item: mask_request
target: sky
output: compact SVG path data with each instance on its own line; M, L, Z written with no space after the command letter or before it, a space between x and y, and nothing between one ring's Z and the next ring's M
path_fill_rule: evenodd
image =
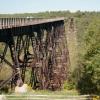
M72 12L74 12L78 10L83 11L100 11L100 0L0 0L0 14L2 14L7 13L5 14L12 13L35 13L39 12L50 11L69 10Z

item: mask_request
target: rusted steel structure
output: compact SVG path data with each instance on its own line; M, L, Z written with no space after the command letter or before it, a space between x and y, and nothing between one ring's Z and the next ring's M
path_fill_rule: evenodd
M0 63L4 62L11 66L13 70L13 75L7 80L0 85L1 86L9 80L14 84L18 83L19 80L24 82L25 77L26 67L32 68L31 69L31 73L30 82L31 86L35 89L45 89L56 90L61 88L64 82L67 78L68 69L69 63L69 56L68 52L66 39L65 35L64 20L63 18L49 19L44 19L24 18L0 18L0 42L4 42L5 44L5 46L3 54L0 54ZM11 55L12 61L12 63L5 59L6 53L9 47Z

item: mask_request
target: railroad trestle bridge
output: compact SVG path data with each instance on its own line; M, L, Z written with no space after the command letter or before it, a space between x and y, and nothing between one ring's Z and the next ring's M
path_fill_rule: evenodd
M25 80L25 76L26 68L32 69L31 70L31 72L30 83L33 89L47 89L56 90L61 88L64 82L67 78L68 69L69 65L69 57L66 39L65 29L64 22L64 18L48 19L44 19L24 18L0 18L0 42L5 44L4 50L3 51L0 55L0 66L4 62L13 69L13 73L11 77L5 81L1 82L0 84L0 88L1 88L5 85L10 82L12 85L10 86L13 86L13 84L17 85L21 85L22 81L24 82ZM12 61L7 60L6 57L6 53L8 52L8 48L9 50Z

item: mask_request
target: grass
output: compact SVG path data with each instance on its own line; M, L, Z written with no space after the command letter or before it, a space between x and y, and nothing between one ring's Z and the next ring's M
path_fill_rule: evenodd
M79 95L78 91L74 90L67 90L55 91L51 92L53 91L43 90L37 90L33 93L35 94L42 95Z
M12 69L6 64L4 64L0 70L0 80L5 80L9 78L12 74Z
M17 94L13 93L9 95L7 95L8 100L11 100L9 99L14 100L12 99L17 100L23 100L21 99L28 100L55 100L53 99L57 100L55 99L61 99L62 100L68 97L69 96L77 96L80 94L75 90L69 90L71 91L67 90L55 91L54 92L46 90L37 90L33 91L29 91L28 93L21 94ZM31 98L33 99L30 99Z
M4 62L2 64L0 61L0 80L5 80L9 78L12 74L12 68ZM11 63L12 65L12 62L9 48L8 47L6 54L5 59ZM5 46L5 43L0 42L0 54L3 54ZM1 62L1 58L0 60Z

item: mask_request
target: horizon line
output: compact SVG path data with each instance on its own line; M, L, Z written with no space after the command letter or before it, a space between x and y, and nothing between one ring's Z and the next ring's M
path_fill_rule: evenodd
M66 12L75 13L80 11L81 12L100 12L100 10L49 10L45 11L41 11L31 12L14 12L2 13L0 12L1 15L6 14L12 14L10 15L17 14L26 14L24 13L28 14L35 13L35 14L39 13L52 12L57 12L61 11L61 12L65 11Z

